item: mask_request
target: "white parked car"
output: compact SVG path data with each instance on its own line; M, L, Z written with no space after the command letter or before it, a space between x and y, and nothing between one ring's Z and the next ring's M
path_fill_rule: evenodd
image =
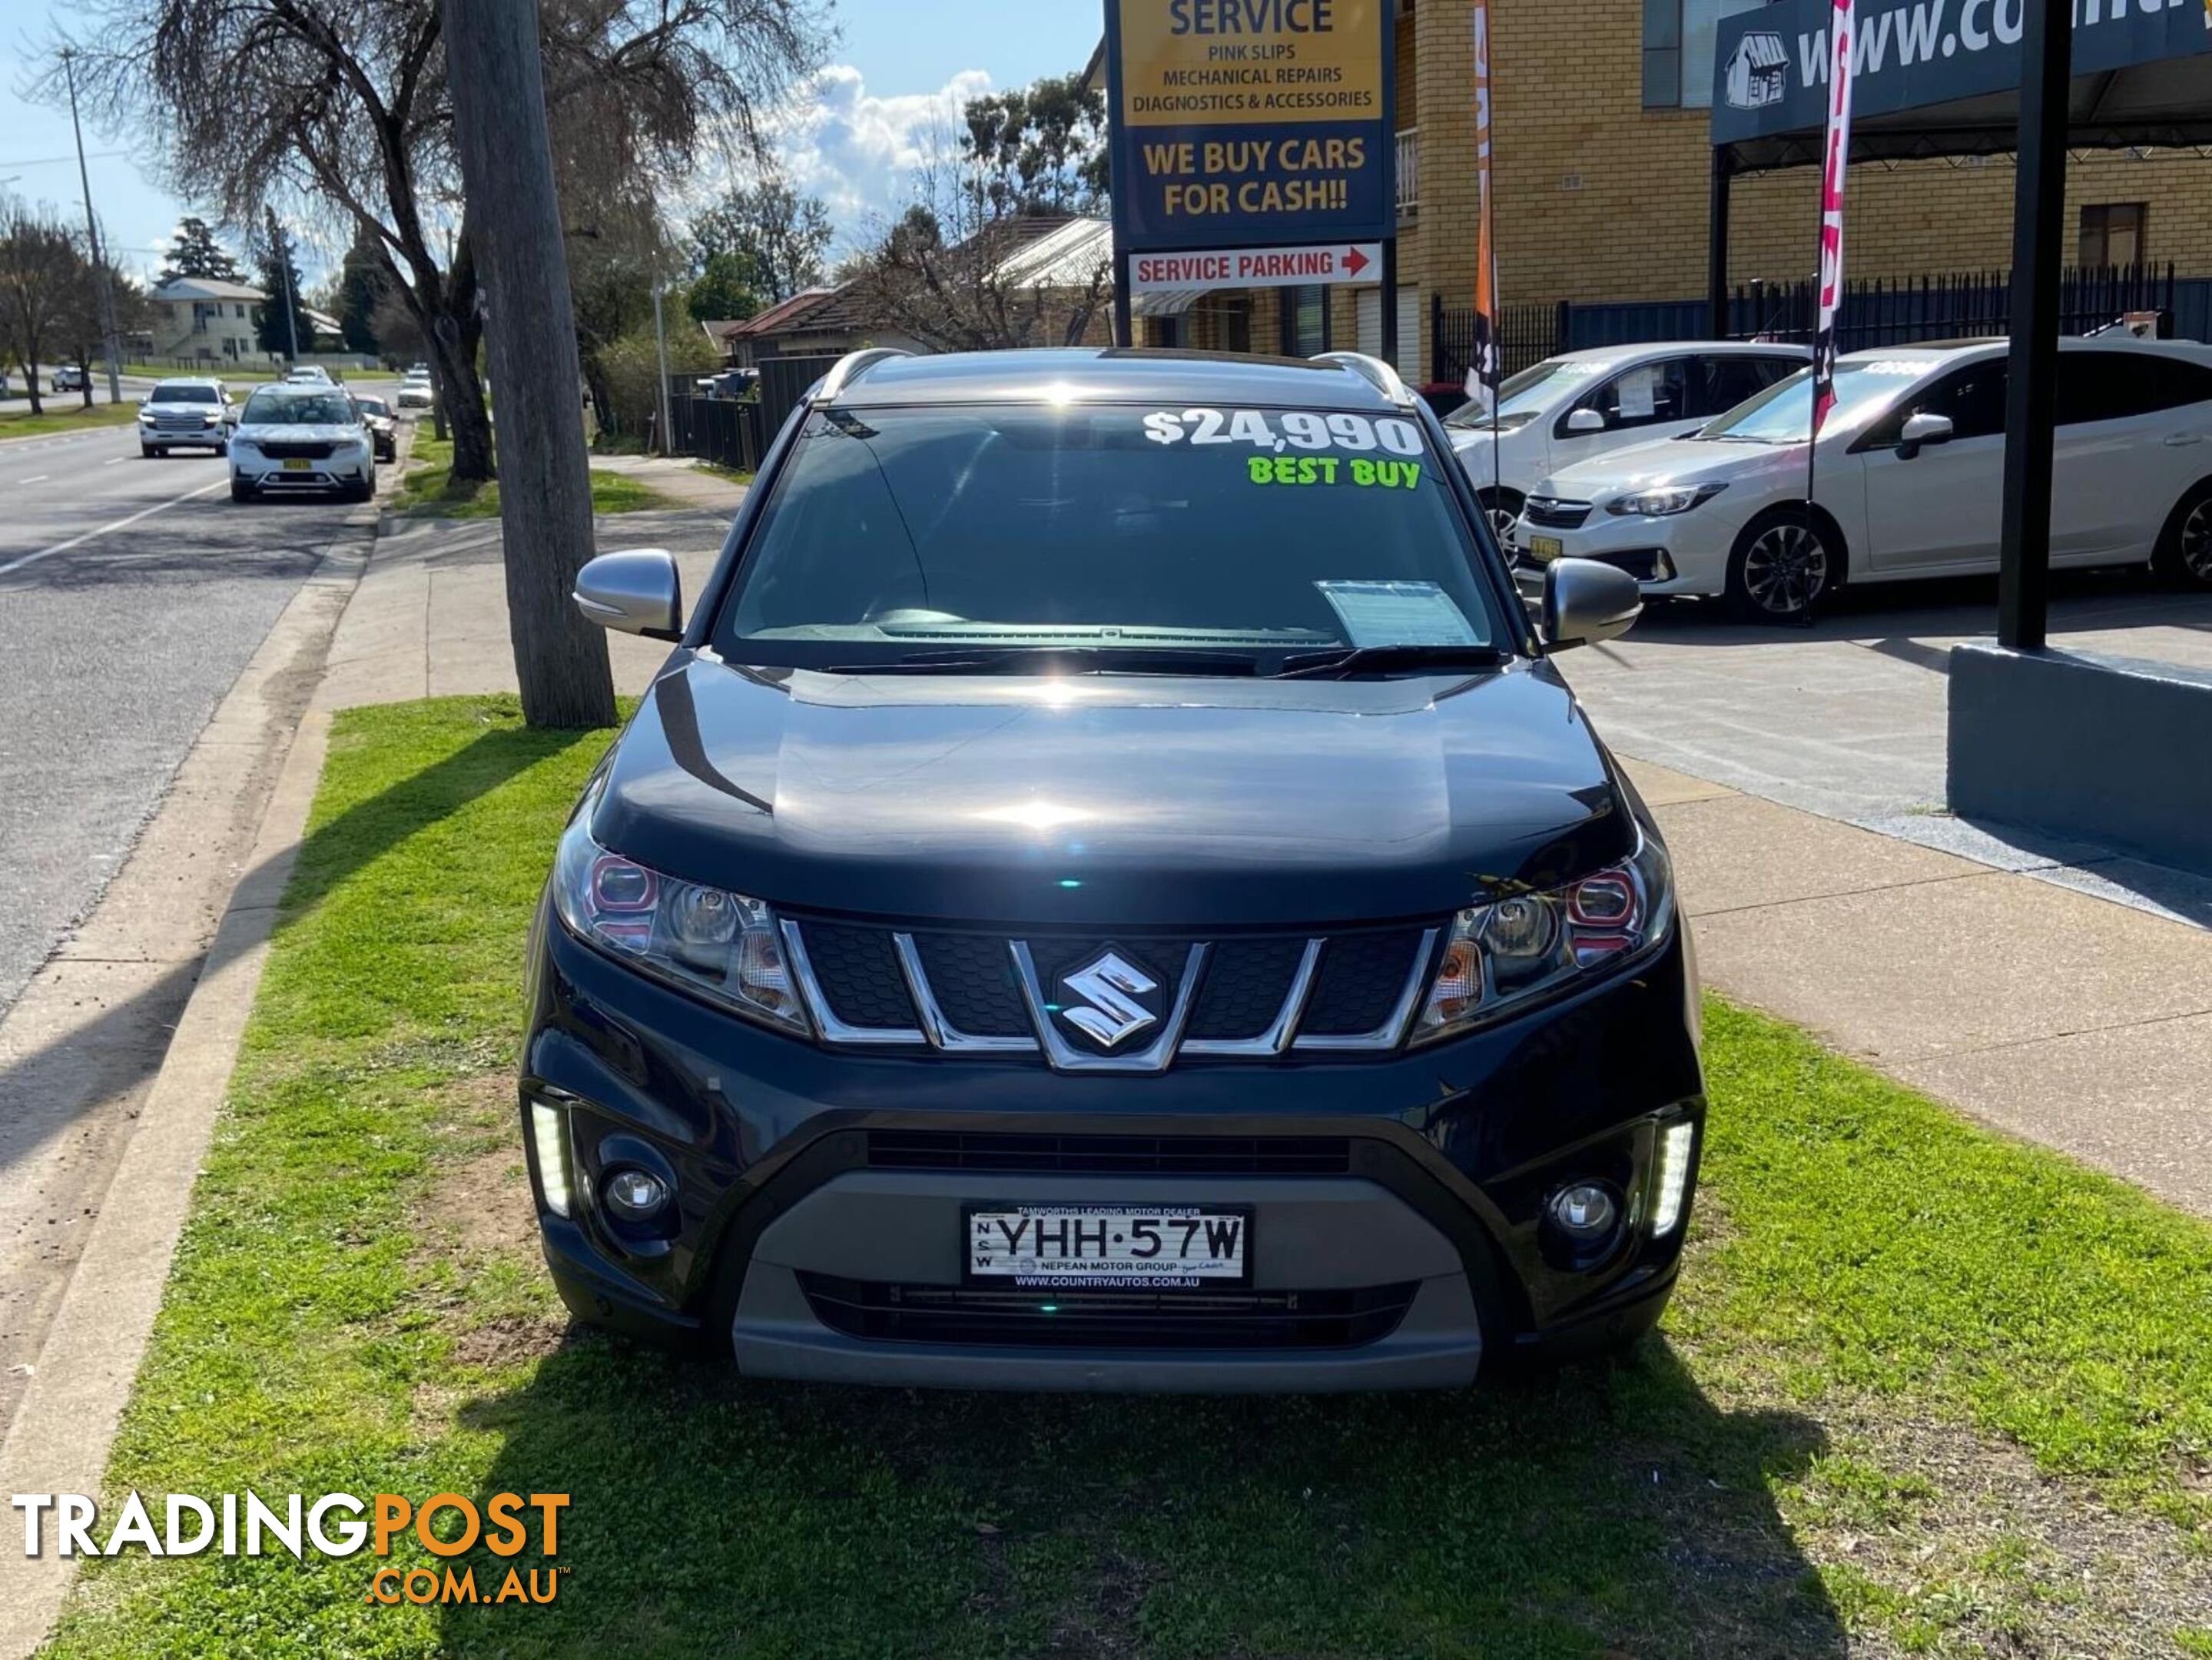
M429 410L434 406L435 396L433 383L428 371L417 372L410 370L403 380L395 399L396 407L401 411Z
M173 448L206 448L219 455L224 454L237 412L222 382L214 379L178 377L160 380L142 403L136 422L143 457L166 456Z
M299 365L291 369L284 378L284 384L295 385L330 386L336 384L334 379L326 368L319 365Z
M1513 534L1517 554L1539 566L1561 556L1599 559L1636 575L1646 595L1725 595L1737 615L1754 619L1794 618L1842 584L1994 573L2000 532L2008 344L1993 341L1864 350L1839 359L1832 407L1819 439L1813 514L1806 508L1810 374L1800 374L1681 439L1638 446L1552 473L1528 497ZM2051 542L2055 567L2153 562L2172 579L2212 589L2212 349L2193 344L2099 337L2060 342Z
M1506 380L1500 389L1495 426L1486 407L1470 402L1445 418L1444 424L1464 470L1503 537L1520 512L1525 496L1547 475L1613 450L1692 429L1790 375L1810 360L1809 348L1785 344L1707 342L1656 343L1569 352L1546 360Z
M283 384L262 386L249 397L228 447L231 499L245 502L270 491L335 490L344 499L366 502L373 493L376 471L371 437L349 395L336 386Z

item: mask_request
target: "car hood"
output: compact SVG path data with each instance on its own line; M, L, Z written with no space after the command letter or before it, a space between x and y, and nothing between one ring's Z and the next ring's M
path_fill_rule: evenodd
M591 828L599 843L661 870L790 905L925 920L1070 927L1298 925L1441 915L1498 891L1554 884L1629 854L1636 834L1608 759L1555 669L1522 661L1502 672L1352 682L1090 676L1066 679L839 675L783 669L744 669L678 652L604 764Z
M309 425L240 423L234 436L248 443L270 442L313 442L341 443L361 437L361 428L351 424L337 423Z
M1655 440L1615 450L1558 470L1539 484L1537 494L1580 501L1600 501L1625 491L1676 484L1729 483L1788 471L1802 477L1806 465L1804 446L1698 441L1684 438Z

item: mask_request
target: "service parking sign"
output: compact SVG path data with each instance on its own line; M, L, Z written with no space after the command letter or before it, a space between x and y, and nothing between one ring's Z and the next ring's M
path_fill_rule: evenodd
M1372 242L1395 233L1393 69L1389 0L1107 0L1107 32L1113 113L1113 208L1119 245L1125 252Z

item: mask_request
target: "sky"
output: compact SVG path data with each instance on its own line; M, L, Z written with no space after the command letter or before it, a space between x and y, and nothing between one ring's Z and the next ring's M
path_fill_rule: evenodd
M835 0L830 15L840 37L820 77L777 124L784 164L797 185L824 198L837 226L839 253L866 240L872 226L895 216L908 198L909 183L932 125L949 120L966 97L1082 68L1101 33L1101 8L1092 0ZM25 95L40 47L80 9L65 0L9 0L0 15L0 191L51 205L77 223L83 212L68 112L31 102ZM131 150L130 133L100 133L88 126L84 135L93 196L119 265L150 276L179 218L193 210L161 187L153 166ZM343 251L307 246L301 251L308 280L319 280ZM718 180L699 180L710 194Z

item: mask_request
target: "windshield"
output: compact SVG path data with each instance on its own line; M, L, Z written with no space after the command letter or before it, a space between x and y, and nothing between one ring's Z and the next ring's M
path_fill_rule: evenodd
M1467 532L1417 423L1401 417L1279 410L1032 405L839 411L811 417L750 544L715 629L716 648L736 661L825 668L881 666L956 650L1056 648L1090 654L1110 669L1110 654L1235 653L1244 671L1281 666L1274 654L1395 644L1484 648L1508 639L1477 576Z
M255 392L249 399L242 414L245 423L254 425L350 425L357 423L346 395L334 391L319 393L301 390L280 391L270 389Z
M1808 441L1811 406L1810 369L1805 368L1713 420L1692 436L1698 440L1786 444ZM1885 360L1868 359L1838 362L1833 375L1835 402L1823 426L1824 433L1843 424L1851 424L1927 373L1932 366L1928 361L1910 359Z
M360 397L355 400L365 412L380 417L388 416L391 412L388 406L380 397Z
M215 387L204 386L158 386L152 390L148 401L154 403L216 403L221 401Z
M1506 379L1501 386L1497 424L1503 429L1511 429L1533 420L1562 398L1570 396L1613 368L1611 362L1555 360L1543 362ZM1488 429L1492 423L1487 409L1473 400L1447 417L1445 424L1450 428Z

